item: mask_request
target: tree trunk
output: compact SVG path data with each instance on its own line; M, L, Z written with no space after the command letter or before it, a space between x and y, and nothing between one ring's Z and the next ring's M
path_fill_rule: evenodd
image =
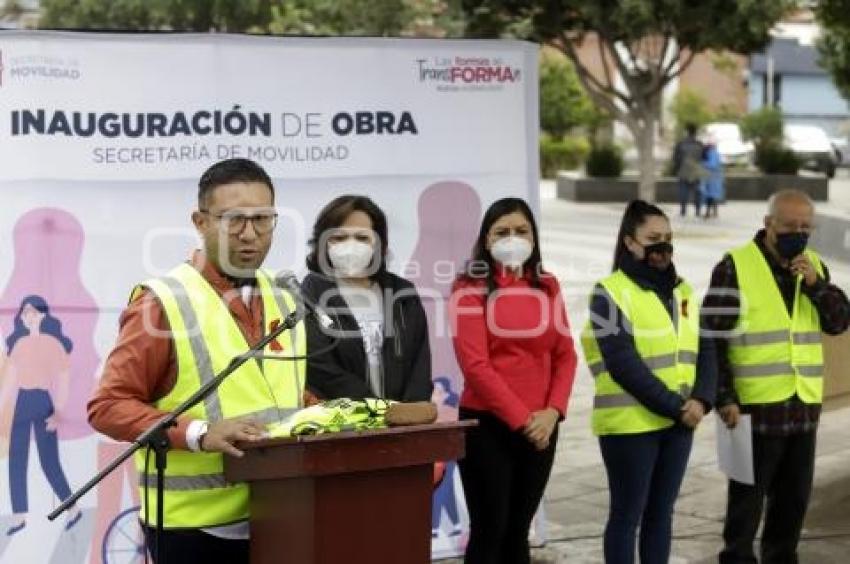
M656 198L656 176L654 151L655 139L655 130L657 118L654 110L649 109L643 119L637 120L636 129L633 133L635 138L638 155L638 162L640 177L638 193L639 198L653 203Z

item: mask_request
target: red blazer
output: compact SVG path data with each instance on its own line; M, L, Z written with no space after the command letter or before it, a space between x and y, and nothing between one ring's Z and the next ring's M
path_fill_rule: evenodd
M532 412L552 407L564 417L574 379L577 359L557 278L547 274L541 276L541 288L531 288L528 276L520 278L500 271L495 277L497 290L488 302L486 295L486 280L461 278L454 284L449 309L455 352L465 381L460 403L462 407L489 412L497 416L513 429L523 428Z

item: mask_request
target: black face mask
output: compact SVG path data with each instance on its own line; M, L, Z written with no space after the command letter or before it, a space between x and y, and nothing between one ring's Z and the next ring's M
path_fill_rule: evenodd
M663 270L653 266L649 263L649 258L651 254L669 254L672 256L674 250L672 244L665 241L664 241L653 244L643 246L644 250L644 255L642 262L649 266L658 270ZM667 268L663 269L667 271Z
M664 297L671 296L678 280L676 269L672 261L665 269L649 265L648 260L649 253L673 253L673 247L668 241L644 246L644 258L639 260L630 253L626 254L620 266L629 276L636 276L651 283Z
M809 236L807 233L794 232L796 233L784 233L776 235L776 248L779 255L785 259L792 259L800 255L806 248Z

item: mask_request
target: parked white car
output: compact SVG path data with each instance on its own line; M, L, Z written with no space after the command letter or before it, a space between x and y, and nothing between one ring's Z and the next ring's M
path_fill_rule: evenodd
M836 156L834 148L826 132L818 126L799 124L786 124L783 129L785 146L792 150L799 159L802 168L822 172L829 178L834 177L836 168Z
M716 122L705 125L706 138L712 138L716 141L719 154L724 165L747 165L752 162L754 153L754 146L752 142L744 142L738 124L729 122Z

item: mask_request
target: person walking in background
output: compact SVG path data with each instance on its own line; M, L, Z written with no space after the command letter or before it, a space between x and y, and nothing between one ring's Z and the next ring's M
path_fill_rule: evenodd
M724 178L723 165L720 154L717 148L716 140L713 136L709 136L706 141L702 156L702 167L707 171L707 175L701 180L701 192L705 206L705 220L711 217L718 218L718 203L724 200L725 196L724 189Z
M680 216L684 218L687 214L687 206L690 199L694 200L695 214L699 218L701 209L701 197L699 189L701 180L705 175L705 171L702 167L703 145L696 137L697 129L696 125L688 122L685 126L686 136L677 143L674 149L673 162L673 170L678 179L678 188L680 208Z
M71 496L71 491L59 457L57 432L70 389L70 354L73 348L71 340L63 334L61 321L51 315L47 302L39 296L31 295L23 300L14 321L14 329L7 339L8 359L0 393L0 408L4 413L14 405L9 446L9 480L14 521L5 534L12 535L24 529L29 508L27 479L31 436L34 435L42 469L57 498L63 500ZM74 506L69 513L65 528L70 530L80 519L83 513Z
M719 557L721 564L756 564L753 544L767 500L759 561L766 564L797 563L797 547L812 488L817 430L823 396L824 354L821 333L836 335L846 331L850 322L850 304L842 290L830 282L829 272L817 253L806 246L814 224L814 206L807 194L797 190L783 190L771 196L763 229L757 232L753 240L727 254L715 268L704 304L707 327L714 331L719 372L717 402L719 413L728 427L736 428L742 413L751 417L755 485L730 480L723 536L724 547Z
M626 207L617 238L613 273L598 283L590 302L590 318L580 338L596 386L591 426L598 437L609 483L610 509L604 536L604 555L606 564L630 564L634 562L636 531L640 528L639 555L642 564L663 564L669 560L673 509L688 462L694 430L715 401L716 366L711 339L700 337L698 304L693 300L691 286L679 277L672 261L672 234L669 220L658 207L637 199Z
M465 556L466 564L523 564L531 561L528 540L529 527L545 490L554 458L558 434L558 423L565 416L577 362L558 280L543 269L537 225L528 204L519 198L504 198L493 203L485 213L470 261L455 283L449 306L456 355L465 380L459 411L461 420L477 419L480 424L467 432L466 457L458 461L470 516L470 537Z

